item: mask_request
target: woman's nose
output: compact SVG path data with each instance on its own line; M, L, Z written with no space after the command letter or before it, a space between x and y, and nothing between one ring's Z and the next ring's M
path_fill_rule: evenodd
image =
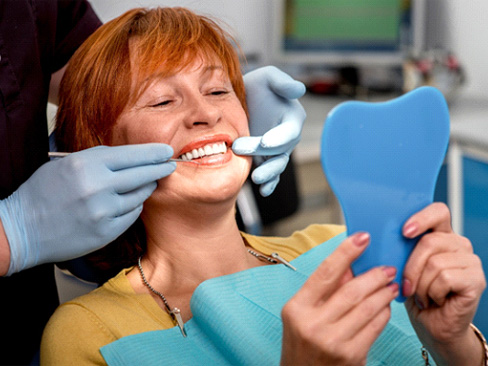
M195 97L189 98L187 101L187 110L185 123L189 129L198 126L213 126L220 121L221 117L221 110L214 102L210 100L211 96L200 95Z

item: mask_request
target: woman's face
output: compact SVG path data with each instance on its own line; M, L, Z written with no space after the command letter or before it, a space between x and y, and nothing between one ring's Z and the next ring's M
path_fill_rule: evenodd
M184 158L200 163L187 162L177 163L177 168L174 173L158 182L158 188L150 200L161 198L160 202L166 203L175 202L218 202L229 199L234 199L248 175L252 158L234 155L230 148L236 138L249 135L248 120L245 112L233 89L231 82L218 61L211 64L198 60L186 69L170 76L157 79L149 86L133 106L126 108L117 121L113 130L112 145L148 143L155 142L169 144L174 150L174 158Z

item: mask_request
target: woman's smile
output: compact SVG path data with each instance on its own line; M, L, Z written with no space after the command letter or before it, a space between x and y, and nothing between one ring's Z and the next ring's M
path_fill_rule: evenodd
M177 155L180 159L201 165L221 165L229 161L232 157L232 152L229 147L233 143L229 135L222 134L211 136L206 136L195 140L183 147Z

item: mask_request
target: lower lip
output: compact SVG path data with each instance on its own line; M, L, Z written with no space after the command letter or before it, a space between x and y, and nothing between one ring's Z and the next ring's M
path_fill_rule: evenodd
M186 165L189 164L193 166L197 165L198 166L204 166L208 167L215 166L220 166L230 161L231 160L233 155L231 150L229 148L226 152L226 153L214 155L206 157L190 160L192 161L185 162L181 162Z

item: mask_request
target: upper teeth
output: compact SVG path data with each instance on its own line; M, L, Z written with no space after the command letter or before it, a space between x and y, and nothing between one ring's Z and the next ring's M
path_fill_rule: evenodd
M226 153L227 149L225 142L217 143L206 145L197 149L194 149L190 152L184 153L179 157L183 160L190 160L205 157L203 156L208 156L222 153Z

